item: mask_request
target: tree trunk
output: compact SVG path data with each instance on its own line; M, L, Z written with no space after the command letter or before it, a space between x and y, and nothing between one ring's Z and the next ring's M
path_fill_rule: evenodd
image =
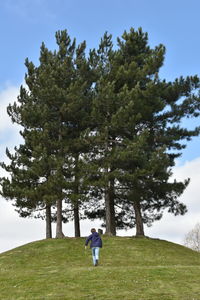
M75 237L80 237L80 226L79 209L79 200L76 199L74 205L74 225ZM79 155L78 152L75 156L75 177L74 194L77 196L79 196L79 186L78 167Z
M80 226L79 211L79 207L78 200L74 205L74 223L75 237L80 237Z
M46 205L46 239L51 238L52 238L52 234L51 219L51 205L47 204Z
M57 216L56 231L56 238L63 238L65 237L62 231L62 200L60 199L58 200L57 201Z
M115 216L114 199L114 186L113 182L109 182L109 187L106 189L105 194L105 203L106 221L106 230L105 234L106 234L110 236L115 236L116 234L116 229Z
M105 205L106 223L106 230L105 234L111 236L115 236L116 234L115 214L114 201L114 180L108 180L107 186L105 190ZM105 148L107 155L110 151L109 146L109 130L107 126L106 128L107 132L107 136L106 141ZM105 171L107 174L108 175L111 170L108 166L105 170Z
M62 198L58 199L56 204L57 206L57 215L56 232L56 238L63 238L65 237L62 231ZM62 139L62 115L60 115L60 126L58 138L59 143L61 143ZM63 157L64 153L63 152L63 146L62 143L59 151L59 153L58 151L60 157ZM62 188L61 189L62 191Z
M142 217L141 212L140 202L138 201L134 201L133 205L134 205L135 216L136 222L136 236L144 236L144 230Z

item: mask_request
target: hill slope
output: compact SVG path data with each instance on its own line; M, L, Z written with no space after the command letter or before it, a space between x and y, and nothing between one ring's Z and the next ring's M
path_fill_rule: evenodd
M185 300L200 299L200 254L182 246L165 241L146 238L111 237L113 238L103 237L103 247L100 254L100 265L93 268L90 249L84 251L84 238L68 238L61 240L54 239L48 240L43 240L25 245L4 253L0 254L0 299L19 300L40 299L81 300L85 299L90 300L96 299L101 300L112 300L116 299L123 300L147 300L154 299L165 300L176 299Z

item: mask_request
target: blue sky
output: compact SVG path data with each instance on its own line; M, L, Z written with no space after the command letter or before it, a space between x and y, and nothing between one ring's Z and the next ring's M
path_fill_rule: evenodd
M200 20L199 16L200 6L200 0L110 0L95 1L90 0L0 0L0 35L1 39L0 54L0 109L1 113L0 124L0 159L5 160L5 146L13 147L20 142L17 127L12 126L6 112L6 106L14 101L18 93L20 84L22 84L26 70L24 64L26 56L37 65L41 43L44 41L48 48L54 50L56 46L55 39L55 31L67 29L71 38L76 37L78 43L86 40L89 49L97 46L101 37L106 30L113 35L113 41L116 42L116 37L121 36L124 30L128 30L132 27L136 28L141 27L149 34L149 44L153 47L161 43L166 46L166 57L164 65L161 70L160 77L172 80L180 76L200 74ZM192 168L191 173L195 178L194 183L199 175L198 163L200 156L200 136L189 143L179 162L181 168L177 172L188 175L184 172L189 167L186 163L191 163ZM166 238L173 240L173 234L167 231L164 223L163 227L167 232ZM186 124L188 126L199 125L199 119ZM195 211L200 210L195 199ZM12 223L15 217L10 218L4 218ZM9 214L11 208L5 208ZM160 234L158 229L155 234ZM188 198L193 194L191 189L191 193ZM200 217L196 216L195 221ZM6 205L2 200L3 205Z
M0 57L0 91L11 85L18 86L22 83L26 70L24 64L26 56L37 64L41 44L43 40L47 47L53 50L56 46L55 41L55 32L58 30L67 29L71 37L76 37L78 43L86 39L88 48L97 47L101 36L107 31L113 35L114 43L117 36L121 36L124 30L129 30L131 26L135 28L142 27L149 35L149 42L152 47L161 43L165 45L167 49L165 63L160 73L161 77L171 80L181 75L186 76L200 73L200 39L199 35L200 23L199 13L200 7L200 2L197 0L175 0L177 1L170 0L166 1L158 0L108 0L97 1L87 0L33 0L0 0L0 34L1 38ZM194 147L184 150L184 159L195 158L198 154L198 149L199 143L197 137L193 141Z
M143 30L149 32L149 40L151 45L162 43L167 47L167 52L165 65L163 73L166 77L172 79L176 76L199 73L199 55L200 51L199 32L199 24L200 26L199 14L200 4L198 0L170 0L166 1L158 0L142 0L138 1L134 0L103 0L99 1L87 0L16 0L0 0L0 20L1 46L0 50L1 68L0 81L1 87L7 80L15 84L20 84L25 70L23 66L24 59L28 57L33 60L37 61L40 45L43 40L48 47L54 49L55 45L55 41L54 37L55 31L62 29L67 29L72 38L74 35L78 41L86 40L89 47L97 46L100 38L106 30L113 34L114 38L122 34L124 30L128 30L132 27L137 28L141 26Z

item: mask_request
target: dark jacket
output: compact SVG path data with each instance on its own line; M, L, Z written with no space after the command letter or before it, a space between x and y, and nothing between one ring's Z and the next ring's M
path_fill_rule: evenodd
M98 247L102 248L102 242L101 238L97 232L93 232L86 240L85 245L87 246L89 242L90 241L91 241L90 246L90 248L94 247Z

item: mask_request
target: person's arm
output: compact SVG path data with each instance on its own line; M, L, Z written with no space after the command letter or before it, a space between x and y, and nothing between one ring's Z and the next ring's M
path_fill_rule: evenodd
M86 248L89 242L92 238L92 235L91 235L86 239L85 246Z

